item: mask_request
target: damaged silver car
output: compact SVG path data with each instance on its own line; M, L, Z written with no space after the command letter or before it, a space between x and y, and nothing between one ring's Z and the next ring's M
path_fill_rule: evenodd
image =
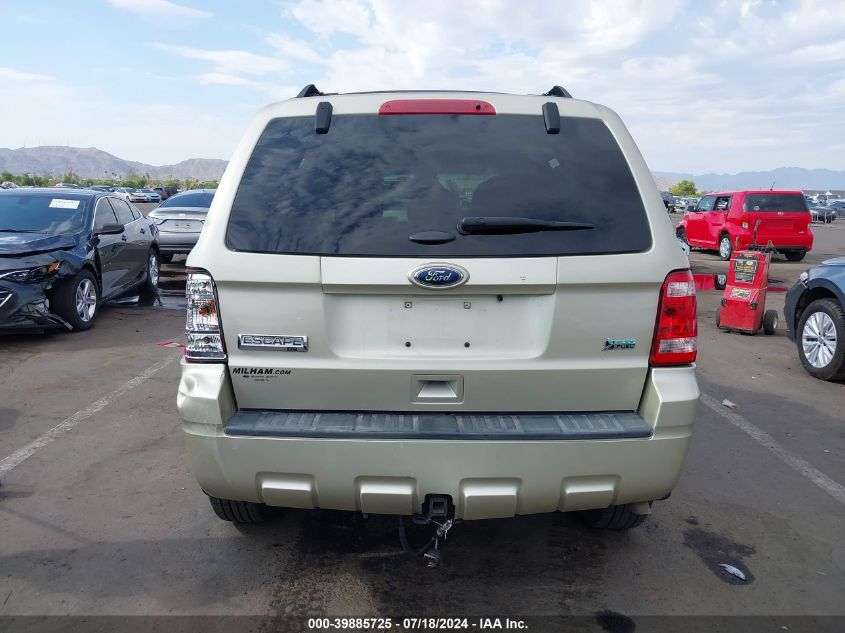
M158 286L160 258L156 226L129 203L106 192L81 190L31 189L0 190L0 329L23 327L66 327L73 330L84 330L93 326L102 302L134 290L155 294Z

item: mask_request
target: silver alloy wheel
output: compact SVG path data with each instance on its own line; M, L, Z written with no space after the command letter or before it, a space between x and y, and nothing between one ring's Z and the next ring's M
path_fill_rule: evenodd
M805 357L812 366L820 369L827 366L832 360L836 352L837 338L835 324L829 315L820 311L811 314L805 321L802 332L802 346Z
M719 243L719 251L721 258L726 259L730 255L731 251L731 245L729 237L723 237Z
M97 307L97 291L94 282L87 278L83 278L76 289L75 297L76 311L81 321L86 323L91 321L95 314Z
M159 279L159 269L157 257L155 252L151 251L149 255L148 267L148 271L150 278L151 285L154 287L157 287Z

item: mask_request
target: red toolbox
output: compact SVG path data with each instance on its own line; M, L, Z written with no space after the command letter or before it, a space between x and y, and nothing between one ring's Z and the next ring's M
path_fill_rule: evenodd
M778 321L778 313L774 310L765 310L768 282L768 274L772 253L772 249L753 245L742 251L734 251L730 261L726 284L717 319L717 325L720 329L754 335L762 329L765 334L774 334Z

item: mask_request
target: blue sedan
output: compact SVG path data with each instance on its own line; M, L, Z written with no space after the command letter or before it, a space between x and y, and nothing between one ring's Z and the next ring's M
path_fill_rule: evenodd
M820 265L802 273L798 281L786 295L784 313L788 337L796 342L801 363L810 374L824 380L845 380L845 256L824 261Z

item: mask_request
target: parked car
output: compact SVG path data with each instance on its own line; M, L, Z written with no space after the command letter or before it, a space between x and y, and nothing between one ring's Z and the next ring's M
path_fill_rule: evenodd
M111 190L109 187L101 185L92 185L86 188L93 191L107 192L110 192Z
M675 213L674 200L674 196L670 193L666 191L661 191L661 196L666 210L671 213Z
M5 189L11 189L18 188L17 184L11 181L2 181L4 182L0 183L0 188Z
M67 188L78 189L82 188L77 184L73 183L69 183L61 182L51 186L54 188Z
M799 359L806 370L815 377L826 380L845 380L845 256L824 261L819 265L801 274L799 280L786 295L784 313L788 337L797 343Z
M116 187L114 191L114 195L128 202L129 200L130 193L134 192L134 188L124 187Z
M58 192L53 188L0 190L0 328L65 326L74 330L86 330L94 324L101 302L135 289L153 292L158 288L159 256L155 225L127 202L107 194L82 189Z
M171 186L163 186L161 187L155 187L154 189L160 196L162 201L177 193L178 193L178 188Z
M837 213L837 217L841 218L845 218L845 200L839 199L828 202L827 207L834 209Z
M148 214L148 218L154 221L158 228L162 262L169 263L176 254L188 254L196 243L202 230L210 206L216 190L212 189L202 189L183 192L172 196Z
M117 187L114 192L116 196L128 202L147 202L147 195L137 189L129 187Z
M186 349L177 401L194 470L218 517L234 522L260 522L269 506L330 509L468 520L557 511L580 511L588 526L625 529L642 523L655 500L667 498L679 477L697 407L695 287L687 259L670 232L651 173L619 117L608 109L571 98L559 87L542 96L455 92L321 94L312 85L300 97L263 109L251 123L215 195L206 225L188 259Z
M676 228L676 235L693 247L717 250L722 260L729 260L735 247L742 249L753 243L756 229L757 244L765 244L769 241L790 261L801 261L812 248L813 236L810 226L811 216L805 199L801 191L735 191L708 194L702 197L693 210L687 212Z
M837 213L836 209L830 207L818 205L814 205L809 207L812 223L831 223L836 219Z
M159 194L155 190L148 188L139 188L136 192L144 196L144 202L161 202L161 198Z

